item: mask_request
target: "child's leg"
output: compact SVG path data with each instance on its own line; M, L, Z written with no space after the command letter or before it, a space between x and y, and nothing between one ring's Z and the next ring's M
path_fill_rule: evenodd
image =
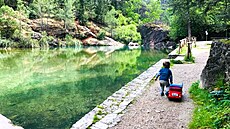
M166 93L165 91L166 96L168 96L169 88L169 86L166 86Z
M167 84L167 82L162 80L160 80L161 93L161 96L164 96L164 88Z
M166 89L166 93L165 91L166 96L168 96L169 89L169 85L170 86L168 82L167 81Z
M161 93L164 93L164 84L162 83L160 83L161 91Z

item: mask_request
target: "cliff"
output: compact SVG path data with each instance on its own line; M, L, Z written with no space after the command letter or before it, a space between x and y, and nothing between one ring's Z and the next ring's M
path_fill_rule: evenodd
M164 30L163 28L158 25L150 24L146 24L142 26L139 29L140 32L142 37L142 41L144 46L154 48L159 50L166 49L175 49L176 47L176 43L171 41L170 40L168 36L169 31L168 30Z
M223 41L214 41L211 46L211 48L209 58L205 67L202 72L201 77L201 83L203 88L207 88L209 89L213 87L216 87L217 83L223 82L223 83L227 84L228 87L230 83L230 44L228 43L224 43ZM228 41L226 40L228 42L230 41L228 39Z

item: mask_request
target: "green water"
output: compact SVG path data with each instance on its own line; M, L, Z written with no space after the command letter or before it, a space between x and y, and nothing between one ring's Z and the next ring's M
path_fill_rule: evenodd
M19 125L27 129L64 129L68 128L97 105L101 103L109 96L119 89L124 85L136 77L142 72L162 58L167 56L161 52L152 50L140 50L142 49L128 50L123 48L114 51L113 49L105 47L96 48L94 47L89 48L54 49L52 50L14 50L6 52L7 51L0 50L0 113L12 120L14 124Z

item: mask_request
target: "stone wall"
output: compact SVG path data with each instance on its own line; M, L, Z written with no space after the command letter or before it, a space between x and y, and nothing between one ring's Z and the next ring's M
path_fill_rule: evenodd
M224 78L223 81L229 85L230 81L230 44L226 44L219 41L214 41L211 46L211 48L209 58L205 67L202 72L201 77L201 84L203 88L211 88L211 87L216 85L217 81L222 77Z

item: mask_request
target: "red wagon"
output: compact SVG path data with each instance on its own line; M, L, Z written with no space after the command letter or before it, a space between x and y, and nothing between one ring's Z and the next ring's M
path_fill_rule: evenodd
M169 100L177 100L181 101L182 99L182 94L183 84L170 84L168 94L168 96L167 96Z

